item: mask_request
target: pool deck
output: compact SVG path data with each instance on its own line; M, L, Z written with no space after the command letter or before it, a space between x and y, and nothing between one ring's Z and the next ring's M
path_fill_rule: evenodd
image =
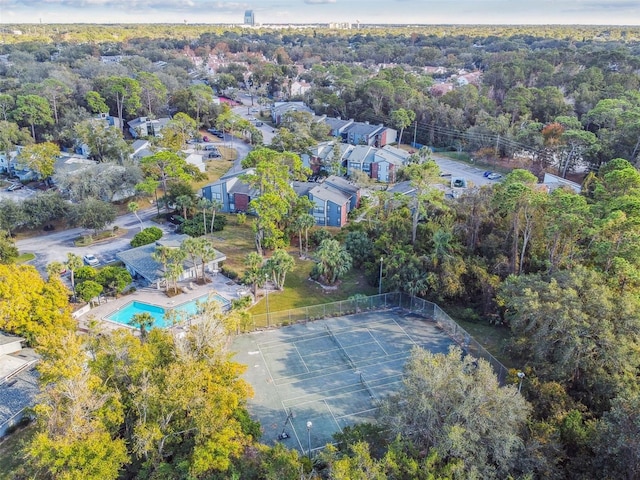
M239 298L241 290L248 291L245 287L220 274L208 277L213 281L204 285L197 285L191 282L179 282L178 286L185 292L170 298L162 290L158 290L152 287L144 287L131 294L120 297L116 299L109 297L106 302L93 308L77 318L79 328L82 330L86 329L90 320L102 320L103 327L112 328L122 328L127 326L115 322L109 321L106 317L126 304L133 301L138 301L169 309L184 303L211 293L216 293L229 301Z

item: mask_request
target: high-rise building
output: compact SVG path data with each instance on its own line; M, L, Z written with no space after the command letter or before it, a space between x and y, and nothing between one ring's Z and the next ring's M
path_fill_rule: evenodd
M246 10L244 16L244 24L247 25L254 26L255 24L255 19L253 10Z

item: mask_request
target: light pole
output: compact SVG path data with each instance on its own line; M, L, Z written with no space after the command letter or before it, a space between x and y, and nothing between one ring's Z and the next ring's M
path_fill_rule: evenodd
M265 274L265 285L264 285L266 300L266 312L267 326L270 326L269 315L269 298L267 284L268 278L268 274Z
M311 450L310 431L312 426L312 422L311 421L307 421L306 426L307 426L308 436L308 458L311 462Z
M525 377L525 373L521 371L520 370L517 374L517 375L519 379L518 393L522 392L521 391L522 384Z
M379 295L382 294L382 278L383 262L383 258L381 255L380 259L380 263L379 280Z

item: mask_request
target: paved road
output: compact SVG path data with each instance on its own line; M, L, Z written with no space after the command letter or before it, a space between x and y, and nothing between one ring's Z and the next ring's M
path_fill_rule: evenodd
M21 253L35 253L36 257L31 263L43 274L46 270L46 265L54 261L66 262L67 253L74 253L81 256L91 252L104 264L115 260L116 253L130 248L130 242L133 236L143 228L154 226L161 228L166 234L171 231L169 226L163 226L151 221L152 217L157 214L156 206L138 212L142 225L133 214L128 214L118 217L112 226L116 226L127 230L127 234L121 237L104 241L88 247L78 247L74 246L74 240L84 234L91 232L82 228L75 228L58 232L45 232L33 237L17 241L16 245Z
M142 221L142 226L134 214L128 214L118 217L110 227L117 226L127 230L126 235L95 244L88 247L78 247L74 246L74 240L91 231L81 228L75 228L58 232L42 232L36 236L30 238L17 241L16 245L21 253L33 253L37 256L31 263L42 273L46 273L46 265L54 261L65 262L69 252L82 256L88 253L95 255L102 264L108 263L116 260L116 254L130 248L130 242L134 235L143 228L154 226L161 228L166 234L172 231L171 225L160 225L151 220L157 213L157 208L154 206L147 209L139 211L138 215ZM236 172L242 170L241 163L252 148L241 140L236 139L228 139L229 146L237 150L237 157L229 171Z

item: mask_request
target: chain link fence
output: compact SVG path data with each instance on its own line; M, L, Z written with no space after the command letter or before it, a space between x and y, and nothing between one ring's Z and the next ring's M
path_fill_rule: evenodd
M465 354L469 354L476 358L482 358L491 364L501 384L505 383L508 372L507 368L492 355L463 328L436 304L401 292L392 292L378 295L358 297L342 301L256 315L252 316L248 324L244 324L244 330L256 330L287 325L332 317L397 308L419 315L428 321L433 321L458 344Z

